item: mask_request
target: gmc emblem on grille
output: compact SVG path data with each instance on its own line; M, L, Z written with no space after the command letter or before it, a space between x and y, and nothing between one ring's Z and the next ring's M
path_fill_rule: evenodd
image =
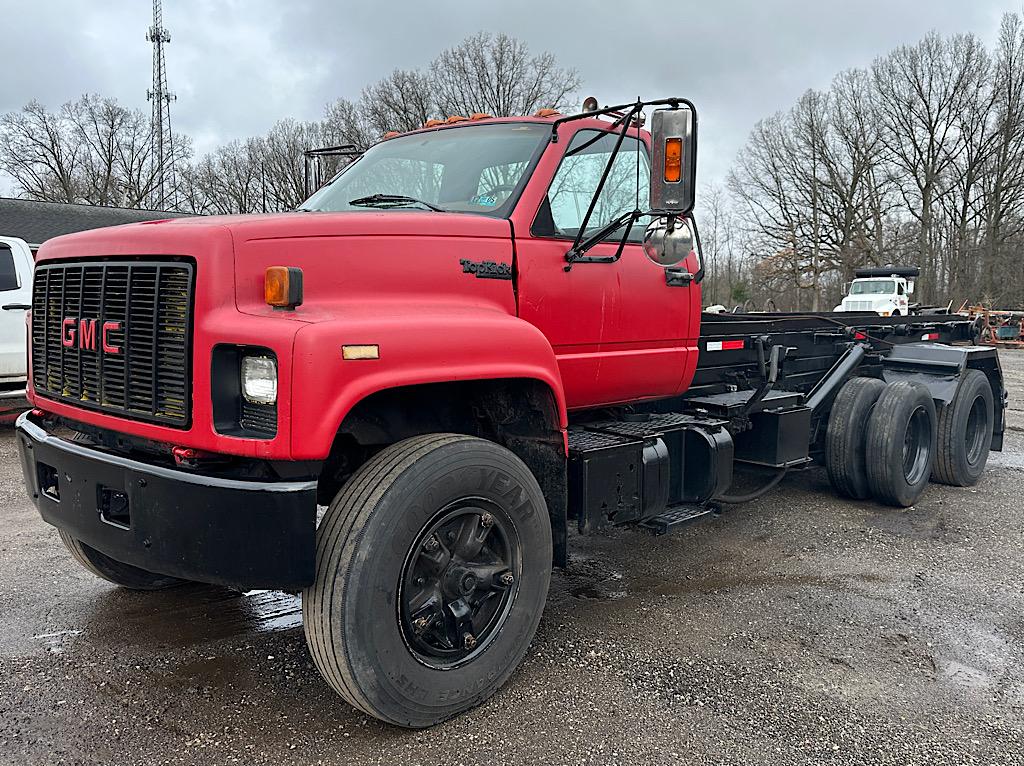
M109 354L121 354L121 348L112 344L108 333L122 330L122 321L104 321L98 334L99 319L82 319L67 317L62 321L62 345L67 348L76 347L94 351L98 351L98 343L103 352Z

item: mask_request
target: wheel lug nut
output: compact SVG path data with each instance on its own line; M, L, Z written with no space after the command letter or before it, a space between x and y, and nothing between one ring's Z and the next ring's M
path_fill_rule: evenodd
M512 585L514 581L514 577L511 572L507 572L502 574L499 578L499 582L503 585L508 586Z
M417 586L421 586L425 584L425 578L421 576L416 578L415 583Z
M428 552L433 552L437 550L439 546L439 542L435 536L431 536L424 544L424 550Z
M468 650L472 650L477 644L477 640L472 634L467 632L463 636L463 642L464 648Z
M480 520L481 526L485 528L489 528L494 524L494 519L492 515L488 513L481 514Z

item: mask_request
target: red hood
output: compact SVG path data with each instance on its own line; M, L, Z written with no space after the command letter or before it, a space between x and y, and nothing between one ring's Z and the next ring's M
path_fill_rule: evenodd
M362 211L358 212L320 213L301 212L245 215L202 216L156 220L91 230L50 239L40 250L37 260L95 255L186 253L200 248L204 239L227 235L236 243L252 240L306 237L371 236L423 236L508 237L510 229L507 220L471 214L410 211ZM172 242L177 250L167 251Z
M42 246L37 261L98 256L188 256L197 261L197 289L215 295L218 302L229 299L232 281L238 309L248 313L273 314L263 299L263 275L268 266L299 266L305 273L305 303L298 311L273 315L299 321L315 321L337 313L338 303L398 301L411 297L444 302L494 301L515 313L510 281L476 280L462 271L461 259L512 263L511 228L508 220L470 214L411 211L363 211L330 213L287 213L166 219L87 231L55 238Z

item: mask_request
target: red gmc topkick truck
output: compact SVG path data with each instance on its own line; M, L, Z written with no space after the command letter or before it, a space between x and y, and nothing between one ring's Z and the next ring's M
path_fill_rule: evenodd
M29 494L80 565L100 577L134 590L156 590L190 581L301 592L304 628L312 658L328 683L352 706L396 725L425 728L482 702L507 680L525 654L542 613L553 566L567 565L570 524L581 534L633 523L660 534L767 491L789 472L823 464L838 495L897 506L914 504L930 480L963 487L979 481L990 450L1001 449L1006 395L996 351L972 345L971 324L951 315L879 317L874 311L833 314L701 314L702 261L694 205L698 119L690 101L672 98L599 108L591 98L580 115L544 110L528 118L456 117L380 141L292 213L154 221L58 237L38 251L29 321L31 410L17 421L17 439Z

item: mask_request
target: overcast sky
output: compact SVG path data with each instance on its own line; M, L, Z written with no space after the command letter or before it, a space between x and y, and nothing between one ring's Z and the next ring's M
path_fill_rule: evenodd
M602 104L642 97L687 96L696 103L701 119L701 181L720 181L756 120L787 107L807 88L826 86L837 71L866 64L895 46L917 40L932 28L944 33L972 31L988 43L994 40L1002 12L1021 9L1021 4L983 0L862 0L858 3L784 0L687 0L607 2L388 0L365 2L315 0L164 0L165 25L173 38L167 49L170 88L178 94L172 109L173 127L192 136L198 154L230 139L261 133L282 117L320 118L326 103L340 96L356 98L362 87L395 69L425 66L437 52L478 31L506 32L525 40L533 51L551 50L563 66L575 68L582 77L584 94L595 94ZM149 109L145 96L151 77L151 47L144 38L152 16L149 0L34 0L0 0L3 55L0 59L0 112L8 112L35 98L53 108L88 91L115 97L123 104ZM10 191L0 179L0 192Z

